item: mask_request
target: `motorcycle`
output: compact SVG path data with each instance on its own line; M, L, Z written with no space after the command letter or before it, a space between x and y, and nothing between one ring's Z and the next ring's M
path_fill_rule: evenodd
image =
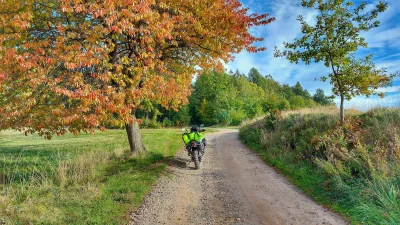
M186 128L182 128L183 134L182 133L182 138L185 144L185 148L188 152L188 155L192 157L191 158L195 165L195 168L198 169L200 168L200 163L204 154L205 146L206 146L206 142L203 134L199 133L205 131L205 129L197 129L196 131L197 126L192 126L190 133ZM205 125L201 124L200 126L201 128Z

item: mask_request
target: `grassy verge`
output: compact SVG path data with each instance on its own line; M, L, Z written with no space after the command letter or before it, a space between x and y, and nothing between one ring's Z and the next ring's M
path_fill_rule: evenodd
M287 176L293 183L318 202L342 214L353 224L400 224L400 130L398 124L400 124L400 109L375 109L363 114L356 113L348 117L344 129L339 127L337 122L338 116L331 113L289 113L285 115L273 115L252 122L242 127L240 131L240 139L259 154L264 160Z
M0 133L0 224L125 224L129 220L128 216L129 212L139 205L145 194L149 192L159 176L165 171L167 160L172 157L181 146L181 131L177 129L161 130L142 130L144 141L148 149L148 154L138 157L130 157L128 153L129 149L125 131L121 130L113 130L93 135L80 135L76 137L72 135L57 137L50 141L34 136L26 137L18 133L9 131Z

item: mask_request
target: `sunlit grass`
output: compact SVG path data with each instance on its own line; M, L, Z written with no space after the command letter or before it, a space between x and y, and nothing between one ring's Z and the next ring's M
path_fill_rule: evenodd
M280 116L283 118L286 118L291 115L296 115L319 114L330 115L339 118L340 111L338 107L334 105L330 105L332 106L321 106L305 108L296 110L292 110L284 111L280 112ZM251 124L255 125L256 124L264 118L265 118L265 115L251 119L245 120L241 123L240 127L242 127ZM358 110L354 108L346 108L348 109L344 109L345 116L346 115L360 115L364 112Z
M303 115L308 114L318 114L335 115L339 116L340 111L338 107L334 105L330 106L322 106L307 108L305 108L297 110L284 111L282 114L283 117L294 114L299 114ZM360 111L354 108L347 108L344 110L345 114L346 115L358 115L362 114L362 111Z
M152 186L165 169L168 159L173 156L182 145L180 129L163 129L161 130L142 130L143 138L148 150L146 155L135 157L129 156L129 147L126 135L124 130L110 130L104 133L86 134L75 136L69 134L61 137L55 137L50 141L34 135L26 137L19 133L12 131L0 132L0 224L125 224L129 220L128 212L134 209L139 204L146 193L151 190Z

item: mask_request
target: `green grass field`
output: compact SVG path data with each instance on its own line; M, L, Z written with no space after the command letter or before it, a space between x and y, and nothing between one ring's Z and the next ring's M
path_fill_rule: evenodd
M97 132L93 135L89 134L82 134L76 137L70 134L59 137L55 137L50 141L36 135L26 136L18 132L10 131L0 132L0 224L127 224L129 213L139 205L145 194L149 192L155 183L158 177L164 173L168 161L182 146L181 131L177 129L165 129L161 130L142 130L144 141L148 150L146 155L135 157L129 156L129 147L125 130L109 130L105 133Z

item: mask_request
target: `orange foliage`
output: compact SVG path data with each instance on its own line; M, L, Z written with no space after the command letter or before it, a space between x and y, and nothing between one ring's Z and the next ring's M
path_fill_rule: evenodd
M265 14L248 14L248 9L243 7L238 0L107 0L103 1L95 0L84 1L78 0L23 0L5 1L0 4L0 129L11 128L37 132L50 138L52 134L64 134L67 126L71 132L88 131L100 126L109 121L116 121L122 125L131 122L134 118L132 113L146 99L161 103L165 107L176 109L181 105L186 103L191 90L190 85L197 68L211 69L221 65L221 61L227 62L232 59L232 54L237 53L244 49L250 52L255 52L265 50L251 45L263 39L254 37L248 32L250 27L268 24L275 19Z

